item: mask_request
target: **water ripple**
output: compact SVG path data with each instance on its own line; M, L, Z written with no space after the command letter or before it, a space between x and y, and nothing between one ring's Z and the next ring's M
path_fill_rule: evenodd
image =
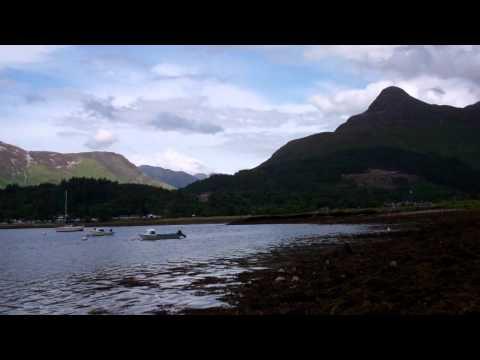
M357 226L281 225L230 227L222 225L192 225L183 227L183 231L194 234L187 241L169 241L149 243L131 241L132 233L140 229L117 229L114 241L100 239L76 244L81 240L74 237L68 239L49 233L48 245L40 246L36 231L0 232L0 268L5 269L0 278L0 314L170 314L179 312L186 308L204 308L228 305L221 300L225 293L225 287L235 282L239 273L259 269L256 265L254 254L266 252L279 245L297 244L312 241L328 244L335 242L335 234L369 231L365 228ZM250 255L250 262L241 261Z

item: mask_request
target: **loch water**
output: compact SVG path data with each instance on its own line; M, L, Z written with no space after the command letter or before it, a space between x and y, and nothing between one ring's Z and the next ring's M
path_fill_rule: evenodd
M370 227L365 225L278 224L258 225L197 224L193 225L158 226L157 231L168 233L180 230L188 235L186 239L175 240L141 241L137 234L144 232L147 227L116 227L114 236L84 238L85 233L58 233L53 229L16 229L0 230L0 314L136 314L177 313L186 308L206 308L216 306L229 306L220 299L225 292L225 286L234 282L238 273L255 269L255 264L247 265L238 261L247 258L251 261L258 254L265 253L276 247L310 241L332 243L337 235L355 234L370 231Z

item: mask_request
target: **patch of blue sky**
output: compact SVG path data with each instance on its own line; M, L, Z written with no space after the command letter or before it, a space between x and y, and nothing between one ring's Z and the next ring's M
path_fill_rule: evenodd
M32 70L27 68L18 69L14 68L7 68L2 72L4 77L13 81L19 87L24 88L28 88L34 90L49 88L54 88L63 87L67 86L71 81L67 78L54 73L46 72L42 72L37 69Z

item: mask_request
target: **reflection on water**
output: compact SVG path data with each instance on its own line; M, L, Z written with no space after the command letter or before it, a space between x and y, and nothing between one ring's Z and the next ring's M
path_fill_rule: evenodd
M238 273L255 269L255 254L268 251L273 247L310 241L335 242L334 235L369 231L369 227L356 225L315 225L307 224L232 226L220 224L202 225L161 226L161 231L170 232L180 229L189 236L185 240L139 241L138 234L144 231L145 227L121 227L115 229L115 236L106 238L92 238L82 242L83 233L57 233L53 230L38 229L16 230L0 230L0 314L141 314L174 313L186 308L202 308L227 305L220 300L226 285L235 281Z

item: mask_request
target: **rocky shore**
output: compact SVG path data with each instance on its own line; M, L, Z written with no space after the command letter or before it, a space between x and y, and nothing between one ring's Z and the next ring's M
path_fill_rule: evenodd
M240 274L236 285L230 285L223 300L232 307L197 310L186 310L185 314L224 315L312 314L324 315L399 314L465 314L480 313L480 211L467 211L447 212L419 212L413 215L392 216L382 220L387 231L342 238L337 245L324 245L313 243L279 248L258 258L255 265L261 269L248 271ZM370 218L366 217L360 223L378 222L379 217Z

